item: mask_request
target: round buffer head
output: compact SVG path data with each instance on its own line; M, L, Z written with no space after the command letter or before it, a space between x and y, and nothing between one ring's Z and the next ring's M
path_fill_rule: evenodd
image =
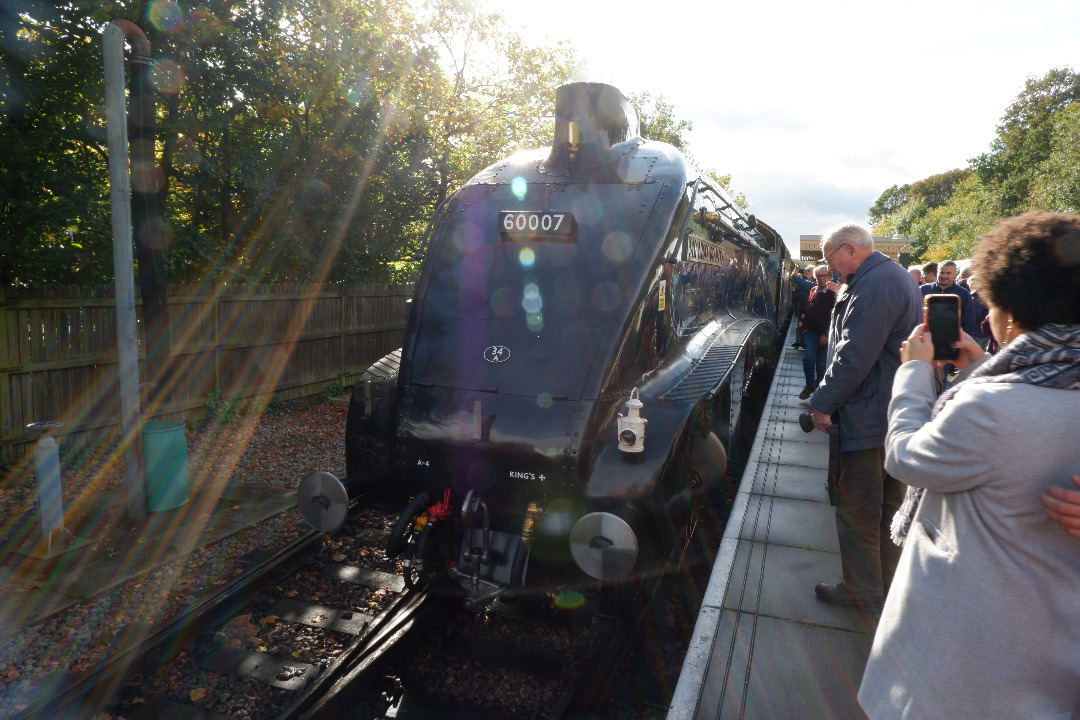
M343 527L348 513L349 499L345 486L336 476L329 472L317 471L302 479L298 491L298 506L305 520L314 528L330 534L335 533Z
M571 552L575 562L583 572L598 580L610 580L622 577L630 573L636 562L638 554L638 542L632 527L621 518L611 513L595 512L584 516L574 524L569 537Z

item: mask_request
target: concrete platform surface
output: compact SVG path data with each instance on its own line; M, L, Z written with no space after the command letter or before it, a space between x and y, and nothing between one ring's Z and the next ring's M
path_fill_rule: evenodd
M798 414L810 411L809 402L797 399L804 384L800 351L789 347L793 334L785 344L761 422L717 558L669 711L668 720L714 719L771 720L810 718L866 720L855 699L876 626L876 617L865 611L836 607L816 599L814 585L841 580L834 511L827 497L828 436L820 432L804 433L798 424Z

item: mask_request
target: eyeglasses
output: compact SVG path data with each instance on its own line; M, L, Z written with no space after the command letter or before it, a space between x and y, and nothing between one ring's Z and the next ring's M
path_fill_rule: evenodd
M845 242L837 247L824 258L825 262L828 263L830 262L832 257L842 248L849 244Z

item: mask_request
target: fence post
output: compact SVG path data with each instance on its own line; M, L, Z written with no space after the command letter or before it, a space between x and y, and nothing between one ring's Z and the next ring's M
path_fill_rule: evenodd
M222 339L220 331L220 316L224 310L227 285L217 285L214 290L217 295L217 301L211 301L213 316L213 354L214 370L213 374L214 384L210 392L220 392L219 400L223 400L224 392L221 387L221 365Z
M9 385L10 377L8 370L13 364L12 349L14 338L10 337L12 331L9 313L6 303L6 292L4 287L0 287L0 342L0 384L0 438L8 438L12 436L11 419L13 415ZM11 449L6 445L2 448L3 453L0 459L5 459ZM9 453L12 457L6 459L13 459L15 453Z
M339 304L338 302L339 314L339 383L344 389L345 379L345 296L344 283L338 283Z

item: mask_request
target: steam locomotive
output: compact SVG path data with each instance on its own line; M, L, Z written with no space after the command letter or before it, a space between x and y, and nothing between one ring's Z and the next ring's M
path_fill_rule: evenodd
M403 554L407 583L423 582L438 572L456 579L468 608L476 610L503 593L526 592L557 574L566 581L617 583L670 563L695 526L712 522L736 461L748 452L780 349L780 327L789 305L787 274L791 265L783 241L771 227L740 210L726 192L670 145L639 137L636 110L616 87L579 82L557 88L555 137L551 149L520 152L478 173L435 211L401 349L377 361L354 386L346 427L346 479L316 472L301 483L299 505L311 525L332 533L343 525L351 498L372 493L413 498L387 543L390 556Z

